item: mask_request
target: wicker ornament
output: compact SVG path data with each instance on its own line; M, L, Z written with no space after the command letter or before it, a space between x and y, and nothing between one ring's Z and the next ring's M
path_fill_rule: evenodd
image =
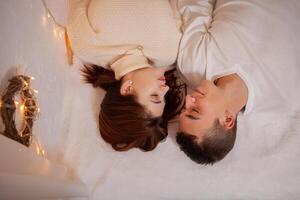
M9 84L6 91L2 97L1 110L1 114L2 120L5 126L5 130L0 134L2 134L28 147L30 146L32 139L32 131L33 123L36 119L39 110L36 99L34 95L35 91L30 88L30 81L32 78L22 75L18 75L13 77L9 80ZM23 115L22 128L19 130L17 130L15 122L15 112L17 108L18 104ZM16 103L14 99L17 94L20 94L21 103Z

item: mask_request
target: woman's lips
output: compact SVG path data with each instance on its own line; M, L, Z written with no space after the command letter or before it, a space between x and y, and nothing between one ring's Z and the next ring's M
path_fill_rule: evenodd
M164 81L167 79L163 76L162 76L157 80Z
M163 87L166 87L166 80L164 76L160 77L158 80L160 81L160 85Z

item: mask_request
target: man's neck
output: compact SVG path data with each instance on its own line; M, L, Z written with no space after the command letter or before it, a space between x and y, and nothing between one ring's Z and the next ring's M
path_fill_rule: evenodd
M227 102L229 111L235 114L238 114L243 108L246 105L248 97L248 89L244 81L236 74L230 74L232 75L225 76L220 78L215 81L216 86L222 91Z

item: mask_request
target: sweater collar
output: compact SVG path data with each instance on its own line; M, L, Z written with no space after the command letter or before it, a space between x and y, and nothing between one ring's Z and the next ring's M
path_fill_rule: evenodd
M111 67L115 74L115 78L118 80L120 80L123 76L132 71L143 68L147 67L151 67L151 66L148 62L147 58L145 56L141 55L133 54L128 54L130 55L125 55L113 62L115 63L111 64Z

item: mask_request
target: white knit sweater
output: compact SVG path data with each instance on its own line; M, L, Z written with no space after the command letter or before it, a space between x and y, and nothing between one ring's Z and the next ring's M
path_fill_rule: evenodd
M165 0L68 0L68 23L67 28L70 39L71 47L76 56L80 58L85 63L93 64L113 69L118 79L127 73L133 70L149 66L148 59L152 61L152 66L158 67L169 66L173 64L176 60L179 42L181 35L171 8L169 1Z

